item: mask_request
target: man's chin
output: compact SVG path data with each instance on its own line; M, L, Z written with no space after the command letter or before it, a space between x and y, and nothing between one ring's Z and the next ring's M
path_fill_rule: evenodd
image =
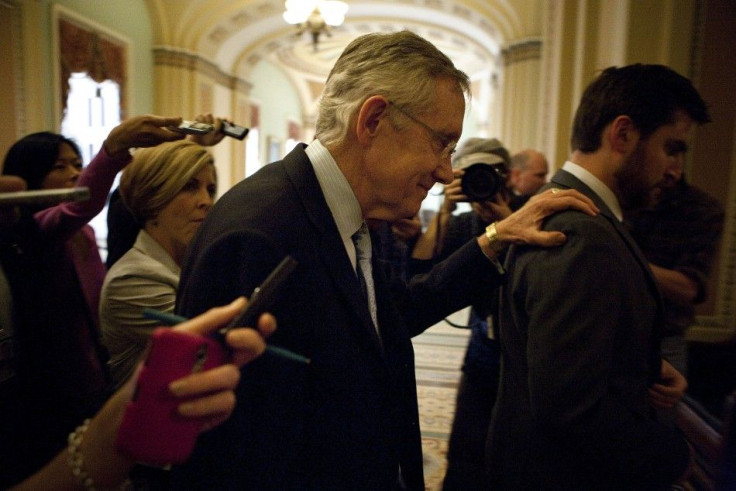
M653 188L650 188L649 192L643 189L633 193L631 190L622 196L619 197L621 207L625 210L633 211L652 206L654 200L652 193Z
M401 214L400 218L412 218L418 214L420 210L421 206L421 202L417 205L412 207L409 207Z

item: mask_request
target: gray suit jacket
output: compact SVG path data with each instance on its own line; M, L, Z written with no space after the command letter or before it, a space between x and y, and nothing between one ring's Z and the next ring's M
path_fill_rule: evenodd
M100 311L100 320L104 343L110 353L109 365L113 382L117 388L132 374L139 361L155 328L160 326L161 322L145 318L142 314L144 308L150 308L173 314L179 280L180 268L167 252L145 231L141 229L132 248L125 253L112 267L106 275L101 294Z
M548 187L575 188L590 197L602 211L595 218L576 211L561 212L548 219L543 228L564 231L568 240L562 247L544 248L520 246L510 248L507 258L508 283L502 290L501 315L502 379L488 440L487 458L492 477L504 489L664 489L685 470L689 451L683 437L653 420L647 393L648 386L660 376L659 331L662 320L662 305L659 292L646 260L624 227L592 190L568 172L559 170Z
M374 277L381 334L380 343L351 264L303 146L299 145L281 162L272 163L231 189L216 203L194 239L181 279L177 311L190 317L242 294L249 295L286 253L299 262L273 311L278 321L278 329L268 342L288 348L312 359L311 365L302 365L265 355L244 368L234 415L223 425L201 436L189 463L172 471L173 487L208 489L393 489L399 470L408 489L423 489L422 460L411 337L472 301L500 282L495 269L473 242L428 275L408 286L389 287L374 256Z

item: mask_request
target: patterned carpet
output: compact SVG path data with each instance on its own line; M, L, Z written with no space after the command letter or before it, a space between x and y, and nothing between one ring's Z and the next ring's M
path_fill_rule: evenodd
M416 362L416 373L420 422L424 460L425 485L428 491L440 490L446 467L446 459L447 445L454 413L456 389L460 374L460 369L470 331L451 327L447 322L441 322L413 339ZM467 309L456 313L449 317L450 321L457 324L464 324L468 316Z

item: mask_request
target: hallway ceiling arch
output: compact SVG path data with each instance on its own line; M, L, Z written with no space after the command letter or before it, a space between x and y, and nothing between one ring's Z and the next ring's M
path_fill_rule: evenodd
M268 61L284 72L300 94L307 112L314 103L330 69L345 46L357 36L370 32L392 32L407 28L430 40L473 79L486 79L499 68L501 48L516 40L541 36L539 14L542 0L347 0L349 8L343 25L333 29L330 36L322 35L315 52L308 32L297 36L297 29L283 20L284 0L146 0L154 26L154 45L197 55L214 64L225 73L247 80L252 67L262 61Z

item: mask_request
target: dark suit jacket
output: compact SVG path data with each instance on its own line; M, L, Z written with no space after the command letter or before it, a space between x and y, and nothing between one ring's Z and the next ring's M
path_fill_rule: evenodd
M194 240L180 282L177 311L190 317L252 291L286 253L300 263L283 288L281 300L273 310L278 320L278 330L268 341L309 357L312 364L304 365L265 355L244 368L235 413L224 425L201 436L189 464L173 470L173 487L220 489L391 489L395 484L400 464L404 480L410 489L423 489L422 460L411 337L499 283L498 274L477 245L471 244L408 288L390 289L374 260L374 272L381 338L379 342L357 279L308 158L300 145L281 162L273 163L242 182L218 200Z
M488 441L487 457L492 477L505 489L663 489L681 474L687 465L688 450L683 437L652 419L647 392L649 385L660 377L659 329L662 319L661 297L646 261L626 230L601 200L586 185L569 173L559 170L548 187L575 188L593 199L602 212L595 218L576 211L560 212L547 220L544 229L563 231L567 237L566 245L551 248L511 247L507 257L507 286L503 287L501 313L502 379Z

